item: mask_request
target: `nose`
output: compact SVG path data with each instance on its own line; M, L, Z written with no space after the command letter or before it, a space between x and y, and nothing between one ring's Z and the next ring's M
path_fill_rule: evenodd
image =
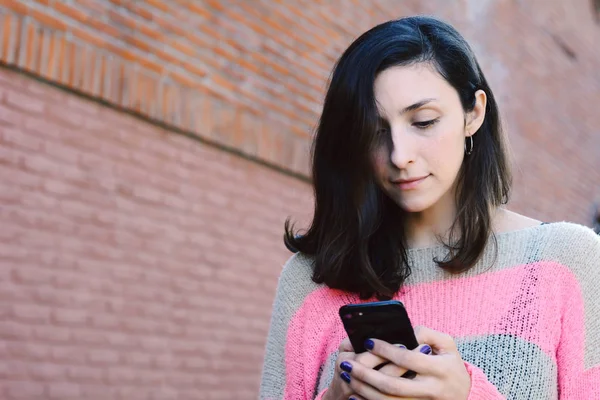
M400 130L393 130L391 137L391 149L390 159L393 165L399 169L405 169L410 164L415 161L416 151L416 147L413 138L407 133Z

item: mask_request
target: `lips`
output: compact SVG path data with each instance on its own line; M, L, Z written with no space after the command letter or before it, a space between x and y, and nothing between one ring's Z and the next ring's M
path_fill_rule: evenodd
M405 179L394 181L394 184L400 188L402 190L407 190L414 189L420 185L429 175L418 177L413 178Z
M400 184L405 184L422 180L426 178L428 176L421 176L423 177L414 178L403 180L401 180L395 181L395 183Z

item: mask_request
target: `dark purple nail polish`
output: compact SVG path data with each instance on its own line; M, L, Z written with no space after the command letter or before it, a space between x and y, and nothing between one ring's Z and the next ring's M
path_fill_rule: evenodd
M340 366L341 369L346 372L351 373L352 369L352 365L349 363L345 361L341 363Z
M424 345L420 350L420 352L424 354L429 355L432 353L432 348L428 345Z
M364 347L368 350L372 350L374 348L374 344L373 340L369 339L367 339L364 343Z
M350 375L346 372L342 372L340 376L346 383L350 384L351 380L351 379Z
M357 400L353 397L351 397L347 400Z

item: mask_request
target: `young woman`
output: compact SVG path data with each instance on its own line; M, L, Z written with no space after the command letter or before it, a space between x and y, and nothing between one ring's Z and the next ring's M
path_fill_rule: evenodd
M334 69L314 143L313 177L316 199L312 225L300 236L286 223L286 245L298 250L283 269L277 291L266 352L260 396L264 399L484 399L600 399L600 240L589 228L569 223L545 224L502 208L508 198L511 174L495 98L468 44L450 25L430 17L411 17L380 24L362 35L345 51ZM367 340L368 353L354 354L337 312L343 304L394 298L404 302L421 345L413 351L378 340ZM418 373L413 379L400 377L407 369ZM382 369L374 368L383 361L389 362Z

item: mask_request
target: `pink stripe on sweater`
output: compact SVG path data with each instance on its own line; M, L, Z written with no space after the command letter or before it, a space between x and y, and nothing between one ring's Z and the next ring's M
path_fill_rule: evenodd
M395 298L403 301L414 325L423 325L451 335L455 338L495 334L505 334L514 335L537 345L552 359L556 357L562 324L568 322L570 338L562 337L563 345L573 346L568 353L569 360L560 360L560 350L558 362L573 365L567 375L581 373L583 369L584 334L583 305L577 281L569 269L557 263L540 262L515 267L482 275L421 284L405 287ZM301 399L313 391L317 383L319 369L346 336L338 316L338 308L344 304L361 302L357 296L324 287L314 291L305 300L292 319L288 328L286 347L286 399ZM564 309L566 300L569 299L569 309ZM303 387L293 387L300 382Z

